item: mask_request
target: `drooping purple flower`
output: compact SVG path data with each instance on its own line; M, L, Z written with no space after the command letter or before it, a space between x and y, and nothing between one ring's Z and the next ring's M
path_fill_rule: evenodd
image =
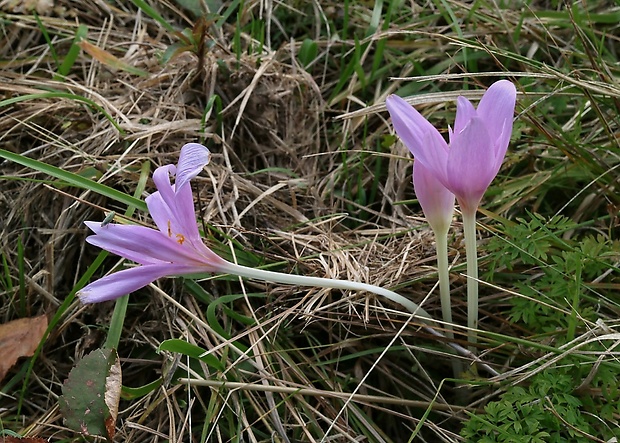
M486 190L498 172L506 153L512 131L512 124L516 99L516 88L510 81L502 80L493 84L486 92L482 98L477 109L464 97L457 98L457 109L454 129L449 129L449 144L440 134L423 116L403 99L394 95L389 96L386 101L387 108L391 116L395 130L419 163L451 192L455 195L463 212L475 212Z
M209 162L210 154L207 148L199 144L191 143L182 147L178 164L161 166L152 175L158 191L146 198L147 207L158 229L132 225L110 224L89 221L84 223L96 234L86 238L87 242L139 264L138 266L123 270L104 277L91 283L77 293L83 303L93 303L112 300L141 288L162 277L213 272L226 273L229 263L210 250L203 242L198 231L190 182ZM176 177L174 186L170 181L171 175Z
M432 322L432 317L414 302L388 289L360 282L289 274L248 267L226 261L209 249L202 241L197 227L190 182L209 162L210 154L207 148L199 144L191 143L183 146L177 166L168 165L157 168L152 177L158 190L146 199L148 209L158 229L129 225L95 222L85 222L95 234L87 238L88 242L117 255L136 262L138 266L114 273L89 284L76 294L83 303L94 303L112 300L137 290L162 277L182 275L199 275L207 273L219 273L277 283L371 292L400 304L416 317L425 322ZM429 326L423 327L435 336L445 337ZM468 352L455 344L449 344L462 353ZM176 177L174 186L170 181L171 175Z

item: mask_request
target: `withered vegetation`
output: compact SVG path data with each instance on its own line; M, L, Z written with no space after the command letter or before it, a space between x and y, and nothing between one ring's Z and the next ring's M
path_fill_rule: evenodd
M530 49L551 66L563 60L562 49L571 47L569 29L550 30L548 23L529 17L521 27L520 41L506 34L521 15L491 9L469 22L467 6L452 6L464 24L464 35L447 25L438 8L435 16L413 6L406 25L389 23L366 38L358 65L344 86L338 86L351 55L361 47L350 36L327 35L326 25L343 22L342 4L300 1L266 7L273 2L245 2L244 11L219 27L213 21L200 28L197 45L165 59L167 48L183 40L127 1L58 1L38 3L40 16L17 2L0 1L0 102L30 96L0 107L0 147L93 180L132 196L139 186L142 168L176 162L182 144L201 141L214 153L210 164L193 182L197 215L208 244L233 261L292 273L360 281L390 288L417 302L439 318L433 237L416 204L401 204L414 196L411 184L411 160L405 147L391 139L387 115L381 107L386 96L411 83L387 78L419 75L418 64L437 74L461 72L465 48L475 47L482 71L531 71L533 82L571 82L542 67L500 54L502 46L522 55ZM459 422L467 418L462 404L474 412L493 391L457 389L443 378L450 377L449 350L419 329L402 308L369 294L214 278L199 281L207 300L195 296L180 279L165 279L131 295L119 349L125 386L136 388L161 380L162 385L121 403L116 440L130 442L175 441L229 441L221 435L242 434L247 442L281 439L280 431L303 441L313 441L328 428L337 441L406 441L421 420L425 422L418 441L459 441ZM128 208L93 191L70 186L43 173L4 159L0 164L0 243L4 279L13 283L1 292L0 322L45 313L53 317L100 252L86 243L85 220L102 220L110 210L122 215ZM14 368L0 390L0 426L31 436L76 440L76 433L63 427L56 400L68 372L80 357L103 344L114 304L82 305L75 299L47 338L24 387L28 363ZM489 198L500 217L509 216L534 201L542 183L536 165L551 142L509 154L506 170L526 178ZM500 288L483 287L481 328L516 336L525 335L503 316L510 294ZM463 250L459 218L455 218L450 252L456 323L465 324ZM166 352L156 352L163 340L183 339L212 352L226 366L225 376L197 361ZM70 51L80 24L88 27L86 39L100 51L98 57L81 50L66 76L58 75L59 66ZM177 3L162 1L153 5L175 29L192 28L196 20ZM485 358L503 371L522 363L520 349L484 348ZM298 60L303 35L294 34L302 22L319 45L316 61L306 70ZM207 378L212 381L232 381L265 386L265 391L185 385L176 378ZM437 96L420 108L434 114L439 128L453 117L453 100ZM442 81L409 89L410 93L463 92L463 79L445 76ZM534 109L526 107L541 96L535 96L517 107L525 124L517 128L527 139L542 125ZM353 35L369 25L373 8L360 1L348 12ZM261 43L241 27L260 15L275 37ZM592 214L607 203L597 194L580 211ZM373 65L379 42L387 43L383 70ZM316 389L316 395L269 391L269 387ZM119 261L110 255L92 279L111 271ZM471 89L487 85L499 76L469 78ZM342 392L382 397L345 400L335 395ZM596 95L593 83L574 81L573 86ZM131 218L151 226L147 213L137 210ZM251 350L241 357L230 350L239 344ZM409 57L397 64L392 51L404 51ZM155 190L150 177L139 199ZM601 138L610 132L594 121Z

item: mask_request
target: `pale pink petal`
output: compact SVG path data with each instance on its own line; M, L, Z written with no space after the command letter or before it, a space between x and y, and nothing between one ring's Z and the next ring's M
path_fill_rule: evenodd
M502 129L499 140L495 142L494 150L496 155L493 169L496 176L499 171L506 155L507 149L510 142L510 138L512 134L513 122L514 120L510 119L505 121L505 125Z
M98 222L84 222L96 235L87 237L87 242L120 256L141 264L149 264L165 262L170 263L192 263L196 264L205 261L203 257L191 248L185 247L175 239L168 238L159 231L141 226L110 224L102 227Z
M184 250L189 250L188 255L197 256L201 257L201 261L208 263L214 268L220 268L227 262L209 249L204 243L198 229L193 208L193 200L191 200L191 192L190 187L186 187L186 191L180 192L189 192L189 201L191 202L184 207L184 211L178 211L172 212L163 200L160 194L155 193L147 197L146 202L150 212L156 223L164 235L180 243Z
M426 168L421 162L415 161L413 169L413 181L415 193L430 226L438 235L447 232L451 223L454 209L455 199L454 195L437 179L434 173Z
M448 187L455 195L463 210L475 211L484 193L496 174L493 170L496 155L491 147L491 141L485 124L480 117L474 117L460 133L454 135L447 164Z
M182 146L176 172L175 189L177 192L187 184L192 178L196 177L209 162L210 160L210 151L203 145L195 143L190 143Z
M174 203L175 194L174 189L171 184L170 177L174 175L176 171L175 165L165 165L159 167L154 171L153 176L153 180L162 198L168 206L173 207Z
M172 237L172 231L179 232L180 228L177 222L174 214L171 209L162 198L162 194L159 192L155 192L147 197L145 200L149 212L159 230L167 236Z
M484 121L487 127L487 131L489 135L496 153L496 159L501 157L500 164L505 155L512 131L512 126L516 101L516 88L512 83L506 80L500 80L489 87L480 101L477 111L478 116Z
M194 242L200 239L197 223L192 190L188 182L188 185L176 190L174 213L177 222L180 226L180 232L187 238Z
M392 122L396 132L403 142L411 152L415 158L425 164L429 169L434 170L442 167L446 163L448 152L448 148L447 144L439 132L414 108L401 98L395 95L390 95L386 100L386 105L392 119ZM432 141L432 149L425 142L428 138Z
M476 111L474 107L469 100L464 97L460 96L457 99L457 108L454 128L454 132L458 133L462 131L470 120L476 115Z
M209 263L209 268L206 272L226 272L226 267L229 263L211 250L211 249L207 247L201 239L199 239L199 243L193 245L198 253L203 257L203 262Z
M167 276L198 273L205 271L198 268L183 266L177 266L168 263L164 264L139 266L114 273L90 283L76 294L83 303L95 303L112 300L128 294L146 286L157 279Z
M423 163L426 169L434 174L436 179L442 183L445 187L449 187L449 184L447 176L447 164L449 156L449 151L444 151L445 142L441 136L437 139L432 132L427 132L422 140L425 147L425 151L426 155L423 162L423 158L417 156L416 161Z
M194 240L199 237L199 233L196 222L192 195L190 186L186 188L176 195L170 206L163 198L161 193L157 192L147 197L146 202L149 211L160 231L170 238L175 238L179 235L186 239Z
M202 240L199 233L196 221L193 203L193 199L190 186L185 186L174 198L170 207L159 192L152 194L146 198L146 203L150 213L161 232L170 238L178 240L183 238L183 243L190 244L196 246L202 244Z
M183 146L177 167L170 165L158 168L152 176L160 194L156 193L148 197L146 201L150 211L157 225L161 231L172 237L181 236L196 245L202 244L197 226L192 193L189 181L196 176L209 161L210 154L207 148L199 144L190 143ZM174 188L170 183L170 174L176 174Z

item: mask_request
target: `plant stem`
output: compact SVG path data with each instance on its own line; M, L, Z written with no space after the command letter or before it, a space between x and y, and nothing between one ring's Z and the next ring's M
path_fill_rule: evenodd
M476 223L476 210L464 210L462 207L462 212L465 242L466 248L467 272L467 299L468 321L468 339L471 351L475 350L474 346L477 342L478 312L478 275L477 252Z
M457 353L470 359L493 376L498 376L498 372L482 361L472 352L449 340L442 334L433 328L434 322L431 316L417 304L394 292L378 286L352 281L287 274L247 267L228 262L221 272L248 278L271 282L304 286L312 286L329 288L371 292L383 296L404 307L417 318L425 323L422 327L425 331L441 340L454 349Z
M365 291L384 296L390 300L403 306L417 318L422 320L426 323L433 323L432 317L423 309L415 303L408 299L394 292L378 286L345 280L338 280L326 278L281 273L242 266L237 264L229 263L223 271L243 277L279 283L303 286L311 286L359 291Z
M454 340L450 287L449 272L448 249L447 239L448 237L448 229L440 231L434 231L436 240L437 265L439 282L440 299L442 312L442 318L445 324L446 336L449 340ZM454 377L459 378L464 371L463 364L456 358L451 359Z
M108 349L118 349L118 347L126 314L129 299L128 295L120 297L116 300L114 309L111 320L107 338L104 347Z
M454 337L452 321L449 273L447 236L447 231L445 232L435 232L436 240L437 263L439 282L440 298L443 321L446 323L445 328L447 337L453 339Z

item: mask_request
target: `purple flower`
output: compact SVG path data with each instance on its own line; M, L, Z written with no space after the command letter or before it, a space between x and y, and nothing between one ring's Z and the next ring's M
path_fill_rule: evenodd
M197 226L190 180L196 176L209 161L210 154L207 148L199 144L191 143L182 147L178 164L158 167L152 176L158 191L146 198L147 207L158 229L132 225L111 224L103 225L99 222L84 222L95 234L87 238L87 242L139 264L139 266L117 272L102 278L86 286L76 294L83 303L93 303L112 300L141 288L161 277L212 272L227 272L227 267L231 264L212 252L202 241ZM176 175L175 185L171 185L170 175Z
M516 97L516 89L512 83L504 79L493 84L486 92L482 98L477 109L464 97L457 98L457 109L454 129L449 129L449 145L438 131L416 110L400 97L392 95L387 98L386 104L397 133L414 156L435 179L456 196L463 212L475 213L484 193L498 172L504 158L510 140Z
M367 291L383 296L407 308L415 317L427 322L432 322L432 317L414 302L392 291L376 286L358 282L280 273L261 269L250 268L224 260L204 245L197 228L190 182L209 162L210 154L207 148L199 144L191 143L182 147L178 164L159 167L152 176L158 191L146 198L148 209L157 226L158 230L141 226L112 224L86 221L86 225L96 234L87 238L89 243L140 264L135 267L114 273L89 284L76 294L84 304L112 300L137 290L162 277L211 273L220 273L271 282L295 285L314 286L344 290ZM424 326L426 330L439 337L445 337L428 326ZM170 184L170 175L176 176L175 185ZM454 344L450 344L461 352L468 352Z
M437 236L444 235L448 232L451 222L454 209L455 196L435 177L434 173L425 167L421 162L415 161L413 168L413 179L414 189L420 205L430 226Z

